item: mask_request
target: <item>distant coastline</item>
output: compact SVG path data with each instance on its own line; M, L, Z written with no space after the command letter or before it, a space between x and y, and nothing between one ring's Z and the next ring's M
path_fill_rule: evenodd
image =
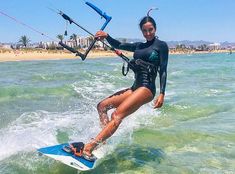
M35 49L29 50L24 50L18 49L20 50L4 49L0 49L0 62L13 61L23 61L42 60L49 60L68 59L79 59L79 57L75 57L75 55L67 51L61 50L39 50ZM88 58L92 58L111 57L118 57L115 53L111 51L95 50L96 51L92 51L88 54ZM230 53L229 50L223 50L203 51L180 51L170 50L170 54L197 54L216 53ZM133 53L125 51L122 52L127 56L132 58L133 54Z

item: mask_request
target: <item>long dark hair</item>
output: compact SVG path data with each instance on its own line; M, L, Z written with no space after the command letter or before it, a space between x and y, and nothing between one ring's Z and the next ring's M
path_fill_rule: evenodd
M143 25L148 22L151 22L156 30L156 24L155 20L151 17L150 16L146 16L142 18L139 24L140 29L142 30Z

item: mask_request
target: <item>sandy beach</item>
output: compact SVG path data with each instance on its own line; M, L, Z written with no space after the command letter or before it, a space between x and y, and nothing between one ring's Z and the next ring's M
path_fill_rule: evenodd
M75 59L80 57L77 57L73 54L69 52L65 51L40 51L36 51L16 50L17 51L9 50L0 51L0 62L11 61L20 61L39 60L49 60L68 59ZM114 57L117 55L113 52L109 51L92 51L88 54L87 58L109 57ZM132 53L128 52L122 52L127 56L132 56Z
M79 57L77 57L73 54L69 52L65 51L55 51L37 50L0 50L0 62L13 61L22 61L41 60L49 60L68 59L74 59L78 58L79 60ZM98 50L100 51L95 50L97 51L92 51L89 53L87 58L91 58L108 57L115 57L117 56L114 52L110 51L106 51ZM170 51L170 54L193 54L198 53L196 54L205 53L220 53L225 52L223 53L228 53L228 51L226 50L214 50L216 51L208 52L203 51L201 52L192 52L174 51ZM125 51L122 53L128 57L132 57L133 55L133 53Z

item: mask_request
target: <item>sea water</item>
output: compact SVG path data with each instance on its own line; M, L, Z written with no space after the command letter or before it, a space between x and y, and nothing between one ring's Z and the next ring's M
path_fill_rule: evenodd
M117 131L107 142L102 149L105 149L104 155L94 170L82 173L130 173L197 174L235 174L235 168L235 54L229 55L225 53L215 54L169 55L168 78L164 106L160 109L153 110L153 102L145 105L124 120ZM46 157L39 156L36 151L37 148L60 143L76 141L82 141L86 142L97 135L100 130L99 119L96 109L97 104L103 99L117 91L131 86L133 82L133 74L131 70L126 77L122 76L121 71L122 61L118 58L98 58L82 61L80 59L45 61L1 62L0 64L0 174L54 174L77 173L76 170ZM155 83L159 88L159 78Z

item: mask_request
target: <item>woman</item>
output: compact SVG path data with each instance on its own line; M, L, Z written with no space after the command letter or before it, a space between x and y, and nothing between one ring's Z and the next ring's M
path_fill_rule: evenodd
M159 72L160 82L160 93L154 103L154 108L160 108L163 104L164 100L165 90L167 75L168 51L168 47L166 43L159 40L156 36L156 24L153 18L149 16L145 16L141 21L139 25L143 35L147 41L144 43L121 43L113 38L109 35L102 31L98 31L95 37L99 40L107 39L108 43L115 48L134 52L134 59L130 62L134 68L132 68L135 74L135 81L132 87L120 91L107 98L102 101L97 105L97 109L99 114L102 130L92 141L86 144L83 149L83 155L88 159L92 160L93 157L92 152L99 144L103 142L108 138L113 135L124 118L133 113L143 105L153 100L156 92L155 81L158 72ZM113 108L116 108L112 114L110 120L107 114L108 110ZM153 66L151 68L144 66L145 64ZM138 64L137 60L142 60Z

